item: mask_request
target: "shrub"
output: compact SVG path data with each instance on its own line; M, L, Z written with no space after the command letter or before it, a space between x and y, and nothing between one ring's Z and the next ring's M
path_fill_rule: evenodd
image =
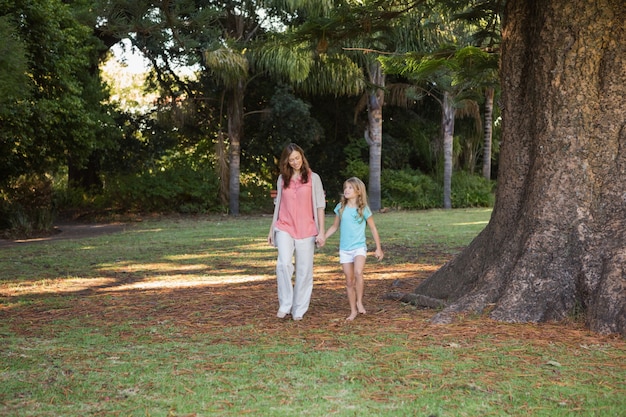
M383 170L381 178L382 198L382 202L383 206L401 209L427 209L441 206L442 194L442 187L435 182L432 178L416 170L405 169L403 170Z
M348 161L347 166L341 172L344 178L341 182L343 185L343 181L351 177L357 177L366 183L368 182L369 174L369 168L368 164L363 161L358 159Z
M441 178L434 178L417 170L407 168L401 170L383 169L381 176L381 197L383 206L399 209L422 209L441 208L443 204L443 186ZM494 182L463 171L458 171L453 173L452 182L452 204L454 208L477 207L489 207L493 206L495 198L493 190ZM369 167L365 162L357 159L350 161L342 173L346 177L357 176L367 183L369 172Z
M53 195L52 181L49 177L42 175L23 175L10 183L1 193L0 214L2 221L0 228L5 230L4 236L27 237L48 233L52 231L54 218Z
M217 175L210 170L195 169L184 164L179 164L136 175L117 176L106 181L103 204L123 211L154 212L203 213L218 210L219 206Z
M470 174L464 171L459 171L453 173L452 180L451 200L453 208L481 207L492 207L495 201L494 188L495 182L486 179L481 176Z

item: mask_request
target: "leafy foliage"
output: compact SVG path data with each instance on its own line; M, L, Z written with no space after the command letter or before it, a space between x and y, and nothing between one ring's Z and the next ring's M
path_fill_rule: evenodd
M323 134L323 129L317 120L312 117L310 111L312 105L294 95L291 88L283 85L277 87L269 103L268 111L264 113L257 131L246 148L250 155L262 155L270 152L268 156L278 158L283 148L289 143L296 141L306 152L319 142L320 138Z
M473 175L464 171L458 171L453 175L452 182L452 205L454 208L477 207L492 207L495 201L495 191L494 182L477 175Z
M441 186L430 177L423 174L417 171L406 169L404 170L384 170L382 178L383 188L383 198L384 206L402 209L427 209L441 206Z
M27 76L28 64L26 56L26 46L17 34L16 25L6 16L0 16L0 37L4 40L0 46L0 113L8 112L9 107L16 102L28 96L31 87Z
M399 209L425 209L440 208L442 204L442 187L441 182L437 175L428 175L416 169L408 168L393 169L385 168L382 172L382 198L384 207ZM494 196L493 183L479 176L461 171L456 171L452 178L452 203L455 208L466 207L491 207L494 203ZM369 168L361 155L365 147L362 141L354 141L345 149L348 160L347 165L342 172L344 178L355 176L368 183Z
M275 159L286 142L296 141L304 148L313 168L321 174L329 196L338 195L344 178L353 175L368 179L368 150L363 139L364 118L356 96L369 88L364 66L374 55L411 50L422 52L404 57L435 53L437 46L459 34L458 28L443 25L450 20L441 7L430 2L407 5L403 2L343 2L292 0L263 0L264 13L259 13L259 1L173 1L165 5L147 1L76 2L11 0L2 2L1 30L4 52L0 58L0 101L0 189L23 174L45 174L54 179L55 200L60 208L136 210L199 212L226 210L213 187L215 181L228 182L229 130L227 88L245 79L240 144L241 154L240 195L245 212L272 210L268 193L277 178ZM436 181L441 153L438 147L439 115L436 93L420 91L425 82L401 93L402 100L391 100L392 94L386 94L382 189L385 205L395 207L438 207L437 199L428 197L428 177ZM99 78L98 65L109 47L121 38L128 38L153 66L145 88L158 97L150 112L122 112L108 101L109 91ZM460 204L483 204L484 198L474 190L459 192ZM436 59L424 64L431 71L451 69L440 47ZM465 63L482 63L479 49L465 49L458 58ZM408 74L388 77L388 90L407 84ZM197 73L182 77L176 68L193 65ZM460 150L465 150L466 133L459 131ZM460 158L476 153L476 146L471 147ZM472 169L464 162L456 168ZM403 100L406 107L393 107Z
M0 195L0 230L7 230L4 236L29 237L34 234L50 231L54 219L53 202L53 187L51 179L42 175L24 175L11 181Z
M11 55L16 63L22 54L26 59L29 84L21 89L30 93L26 96L12 97L10 112L0 112L0 122L3 127L0 139L3 152L2 179L6 181L24 174L54 173L69 163L78 168L84 165L94 151L106 149L111 144L105 131L116 131L108 115L111 109L101 104L105 98L104 87L98 77L97 62L102 45L93 35L93 29L79 21L71 5L57 0L44 0L33 2L16 0L4 2L2 7L4 27L11 25L17 30L9 36L9 46L16 45L16 50ZM8 81L4 77L0 81L0 91L5 89Z
M178 161L165 169L160 169L149 171L136 175L119 176L111 178L105 194L103 203L120 211L151 212L206 213L217 210L216 198L218 187L218 180L212 169L206 169L193 168L183 161Z

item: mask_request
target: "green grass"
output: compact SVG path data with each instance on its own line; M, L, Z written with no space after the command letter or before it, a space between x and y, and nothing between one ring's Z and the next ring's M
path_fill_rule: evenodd
M439 416L626 416L626 343L622 338L592 334L575 322L556 324L506 324L469 316L452 325L436 326L427 323L433 312L378 298L397 278L411 286L471 241L489 221L489 209L379 213L375 217L386 255L384 262L367 261L366 306L369 313L348 324L343 320L348 312L336 251L337 235L316 255L316 283L311 309L302 322L275 320L276 298L273 274L275 251L265 243L270 217L224 217L163 219L139 223L120 233L72 241L62 240L0 248L0 416Z

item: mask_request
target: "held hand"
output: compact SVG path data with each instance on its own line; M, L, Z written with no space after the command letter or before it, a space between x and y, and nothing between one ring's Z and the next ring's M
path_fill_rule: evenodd
M322 234L321 234L317 236L315 241L318 247L323 247L325 244L326 239L324 235Z

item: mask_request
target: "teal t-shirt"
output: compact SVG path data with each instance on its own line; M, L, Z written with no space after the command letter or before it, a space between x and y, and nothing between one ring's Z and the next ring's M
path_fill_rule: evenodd
M372 214L370 208L366 206L363 211L363 216L362 218L358 216L357 208L347 207L343 210L340 226L340 243L339 248L346 251L353 250L360 248L367 248L365 230L367 220ZM341 202L335 207L334 211L338 216L341 208Z

